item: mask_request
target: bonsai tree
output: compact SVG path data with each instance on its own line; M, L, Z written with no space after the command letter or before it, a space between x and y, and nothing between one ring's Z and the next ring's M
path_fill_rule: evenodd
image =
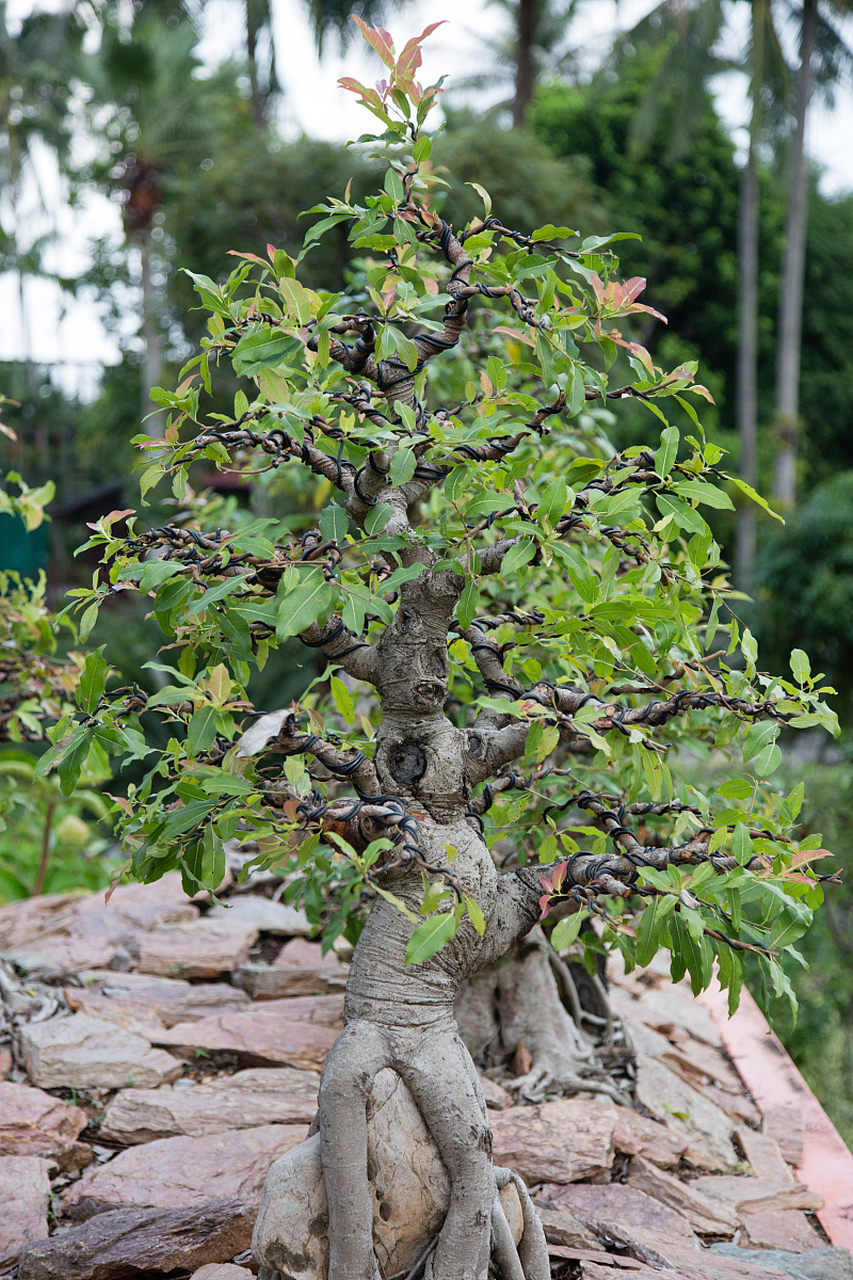
M151 697L115 684L101 650L88 655L77 693L78 712L60 723L39 769L55 768L70 789L90 749L145 762L148 772L117 804L129 874L148 882L177 867L189 893L221 885L227 840L253 841L253 866L282 864L291 900L301 898L330 945L342 932L354 945L342 1032L323 1069L318 1115L332 1280L376 1280L366 1150L366 1101L376 1073L389 1066L405 1082L451 1178L450 1206L425 1265L428 1280L485 1280L492 1250L503 1276L547 1277L545 1240L531 1211L517 1256L502 1213L481 1087L452 1015L459 984L503 956L542 919L557 951L619 949L629 970L668 947L675 980L689 972L697 993L717 972L735 1007L750 952L776 993L790 991L783 964L822 896L807 867L820 838L799 845L792 835L803 793L775 794L780 728L834 723L803 655L793 653L791 680L760 674L752 635L741 625L705 512L732 508L732 486L762 499L719 469L721 450L706 440L695 408L707 395L688 366L664 373L630 335L644 282L619 282L612 235L579 238L556 220L528 236L502 223L483 190L484 217L460 226L442 202L427 121L441 89L415 80L424 33L396 52L387 32L358 24L388 70L375 89L344 79L383 128L377 142L387 162L383 187L362 206L331 195L296 260L271 246L267 260L245 254L225 283L194 277L209 333L173 391L155 393L169 415L165 441L138 440L149 453L141 498L168 480L176 515L155 528L134 516L126 538L101 519L88 545L103 545L105 574L76 599L84 634L108 594L131 586L146 596L167 641L157 663L167 682ZM255 475L272 497L289 484L289 519L244 517L226 529L209 523L190 481L196 461ZM250 675L287 638L298 637L322 668L297 705L254 707ZM300 264L323 234L342 225L363 259L347 293L310 290L299 281ZM657 443L615 454L605 429L624 402L648 412ZM696 766L714 750L729 778L711 792ZM226 380L228 364L239 382L231 413L210 409ZM143 730L151 714L166 723L165 748Z

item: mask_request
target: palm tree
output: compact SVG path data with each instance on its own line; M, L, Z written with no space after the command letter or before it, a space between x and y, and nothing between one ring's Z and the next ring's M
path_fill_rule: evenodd
M39 141L54 153L61 173L70 149L71 63L73 52L79 45L81 31L72 15L37 13L26 18L15 36L7 25L5 0L0 0L0 208L5 205L13 229L4 239L2 268L9 267L17 274L25 363L30 370L25 280L28 275L41 273L41 253L47 237L31 238L25 249L21 239L20 204L28 177L38 192L37 171L33 164L34 150Z
M742 177L739 219L738 258L739 285L736 420L740 443L740 475L750 485L757 488L757 397L759 217L758 165L760 148L767 131L777 125L787 100L787 68L775 26L773 0L750 0L750 33L744 58L736 63L725 63L714 53L726 16L721 0L664 0L629 34L628 40L647 38L655 31L671 40L671 46L636 122L635 137L639 144L650 136L664 93L678 102L677 123L669 145L672 156L688 149L697 119L697 89L722 70L738 67L749 76L749 146ZM756 519L752 503L738 510L735 545L735 580L742 591L751 589L756 543Z
M217 139L225 129L225 117L240 109L229 73L205 80L195 76L202 64L195 51L199 32L185 16L163 20L144 14L127 30L122 30L111 12L106 11L99 51L86 59L82 72L93 93L88 107L91 120L105 138L109 136L122 158L116 166L113 155L101 165L101 178L123 192L123 213L127 243L136 250L142 299L143 370L142 375L142 416L151 412L151 389L161 384L163 355L157 290L154 277L154 233L164 185L170 172L190 169L216 153ZM150 433L161 436L164 428L163 414L155 415Z
M853 64L853 55L817 0L803 0L800 14L799 53L794 121L790 144L785 239L781 277L777 347L775 417L778 442L774 459L773 494L780 505L791 507L795 501L803 292L808 205L807 190L807 166L804 148L807 114L816 83L829 90ZM840 13L853 10L850 0L829 0L823 8Z

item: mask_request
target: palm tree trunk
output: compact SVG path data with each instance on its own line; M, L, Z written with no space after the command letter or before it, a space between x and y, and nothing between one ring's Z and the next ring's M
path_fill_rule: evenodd
M752 488L757 488L758 472L757 437L758 269L759 227L759 201L757 145L761 130L762 114L761 90L764 67L764 43L767 0L752 0L752 32L751 107L748 156L741 183L738 236L738 269L739 283L736 417L740 444L740 475ZM735 582L740 590L749 592L752 586L756 548L757 523L755 506L751 502L739 508L736 527Z
M152 278L150 254L151 248L151 236L147 229L138 230L135 237L140 254L140 268L142 295L142 333L144 346L141 397L142 416L147 419L146 427L149 435L155 438L163 438L165 434L165 419L162 410L148 418L152 410L151 390L162 385L162 371L163 367L161 339L157 319L156 294Z
M253 10L252 0L246 0L245 10L246 32L246 48L253 115L255 124L259 128L263 128L266 123L266 116L264 98L259 85L257 58L257 41L258 29Z
M535 80L533 53L533 41L535 25L535 0L517 0L517 27L515 93L512 109L513 127L520 127L523 123L532 97Z
M752 138L742 180L740 201L738 246L739 276L737 378L737 423L741 449L739 474L754 489L757 485L757 372L758 291L758 182L756 148ZM740 590L749 591L752 584L756 545L756 510L751 502L739 508L737 519L735 581Z
M807 172L804 150L806 117L813 89L813 56L816 44L818 0L803 0L800 51L800 68L797 89L795 125L791 145L788 204L786 212L786 239L781 273L776 378L776 432L778 442L774 460L773 493L781 504L792 506L795 501L802 315L806 236L808 209L807 192Z

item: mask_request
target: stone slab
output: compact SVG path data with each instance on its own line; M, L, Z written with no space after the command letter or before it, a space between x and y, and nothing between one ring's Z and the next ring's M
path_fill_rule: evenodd
M712 1198L636 1155L629 1163L627 1185L633 1187L672 1209L684 1217L696 1233L709 1236L731 1238L739 1224L738 1214L724 1202Z
M208 1264L194 1272L190 1280L253 1280L254 1274L251 1270L232 1263Z
M25 1067L32 1083L43 1088L118 1088L129 1085L152 1087L176 1079L183 1071L181 1063L161 1049L153 1049L148 1041L124 1031L108 1022L79 1013L66 1018L55 1018L45 1022L27 1024L20 1035Z
M795 1168L799 1168L803 1161L805 1124L803 1111L801 1107L781 1105L769 1107L763 1114L762 1131L775 1139L786 1162Z
M793 1175L783 1156L777 1142L772 1136L746 1128L742 1128L737 1131L737 1139L755 1176L760 1179L783 1186L794 1183Z
M128 1277L189 1272L207 1263L226 1261L249 1247L257 1206L232 1200L206 1203L189 1209L122 1209L100 1213L80 1226L71 1228L24 1252L20 1259L19 1280L124 1280Z
M72 1153L79 1135L88 1123L88 1117L83 1110L42 1091L22 1084L2 1081L0 1085L0 1157L15 1156L49 1157L64 1166L65 1158Z
M577 1249L598 1249L598 1239L585 1224L567 1209L549 1209L537 1206L537 1212L542 1224L547 1242Z
M198 1084L182 1081L155 1089L124 1089L110 1102L100 1128L101 1136L108 1141L137 1144L173 1136L201 1137L206 1134L271 1124L310 1124L317 1109L318 1073L282 1067L249 1069Z
M237 969L236 980L253 998L266 1000L292 997L330 994L345 991L348 974L348 968L336 963L334 967L281 967L249 963Z
M743 1213L742 1218L743 1228L739 1242L743 1248L753 1250L776 1249L792 1252L802 1252L815 1248L819 1238L807 1215L799 1210L789 1209L785 1210L768 1210Z
M306 934L312 929L304 912L289 905L273 901L260 895L247 894L230 897L225 905L217 904L210 908L205 917L206 921L226 920L258 931L280 936L288 936Z
M554 1208L566 1209L597 1234L601 1235L603 1227L615 1220L626 1227L638 1226L675 1237L692 1245L698 1245L698 1240L683 1215L634 1188L620 1183L602 1185L574 1184L562 1187L549 1186L543 1188L538 1198L539 1202Z
M5 1156L0 1159L0 1266L9 1265L22 1249L33 1242L48 1238L47 1212L50 1199L49 1162L36 1156Z
M778 1270L797 1280L853 1280L853 1257L849 1250L840 1247L814 1248L800 1253L776 1250L747 1253L747 1260L752 1266ZM730 1243L720 1243L712 1246L712 1253L732 1259L742 1259L745 1251Z
M232 930L210 926L203 920L191 928L166 928L138 934L129 948L135 969L140 972L168 977L188 979L216 979L233 972L248 961L250 947L257 939L257 930Z
M202 1019L195 1023L182 1023L158 1035L156 1044L172 1046L193 1056L197 1047L212 1052L234 1052L245 1065L262 1065L279 1064L309 1070L319 1070L338 1033L335 1029L310 1022L286 1020L278 1010L271 1010L272 1001L243 1013L235 1012Z
M85 1219L106 1209L151 1207L176 1208L203 1207L208 1200L238 1200L246 1204L259 1200L266 1174L275 1159L305 1140L307 1125L269 1125L260 1127L220 1133L198 1138L178 1137L163 1139L126 1149L105 1164L91 1168L61 1193L64 1210L68 1217Z
M493 1135L493 1154L496 1165L513 1168L530 1185L541 1182L567 1183L604 1172L610 1168L614 1156L615 1109L576 1099L564 1099L532 1106L516 1107L494 1113L490 1118Z
M678 1237L639 1225L626 1226L619 1220L602 1224L602 1232L614 1243L628 1250L633 1257L656 1270L662 1279L672 1271L688 1280L786 1280L784 1273L755 1267L752 1263L738 1258L722 1257Z
M616 1150L623 1154L642 1157L661 1168L675 1168L689 1145L687 1138L661 1122L641 1115L629 1107L615 1107L616 1125L614 1139Z
M693 1185L708 1196L726 1201L735 1207L739 1214L786 1210L821 1209L824 1200L803 1183L789 1182L781 1186L777 1183L752 1177L723 1176L719 1177L705 1176L696 1179Z
M212 982L201 984L140 973L117 974L100 972L95 975L87 975L88 980L83 988L67 988L64 994L69 1007L132 1029L133 1024L157 1030L250 1005L250 999L246 992L229 984Z
M738 1158L731 1140L733 1124L724 1112L657 1059L637 1053L636 1098L653 1116L688 1140L685 1156L696 1168L725 1172L736 1164Z

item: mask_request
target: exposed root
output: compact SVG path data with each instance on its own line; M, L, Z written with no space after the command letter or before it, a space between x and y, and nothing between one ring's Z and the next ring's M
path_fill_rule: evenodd
M504 1087L524 1101L539 1102L549 1093L604 1095L622 1106L631 1102L628 1096L600 1065L599 1050L612 1057L619 1023L600 978L583 974L586 1000L607 1016L585 1009L570 967L557 955L537 928L519 944L511 958L477 975L461 988L454 1007L461 1034L472 1055L488 1070L504 1064L515 1053L523 1045L532 1065L516 1078L500 1077Z

